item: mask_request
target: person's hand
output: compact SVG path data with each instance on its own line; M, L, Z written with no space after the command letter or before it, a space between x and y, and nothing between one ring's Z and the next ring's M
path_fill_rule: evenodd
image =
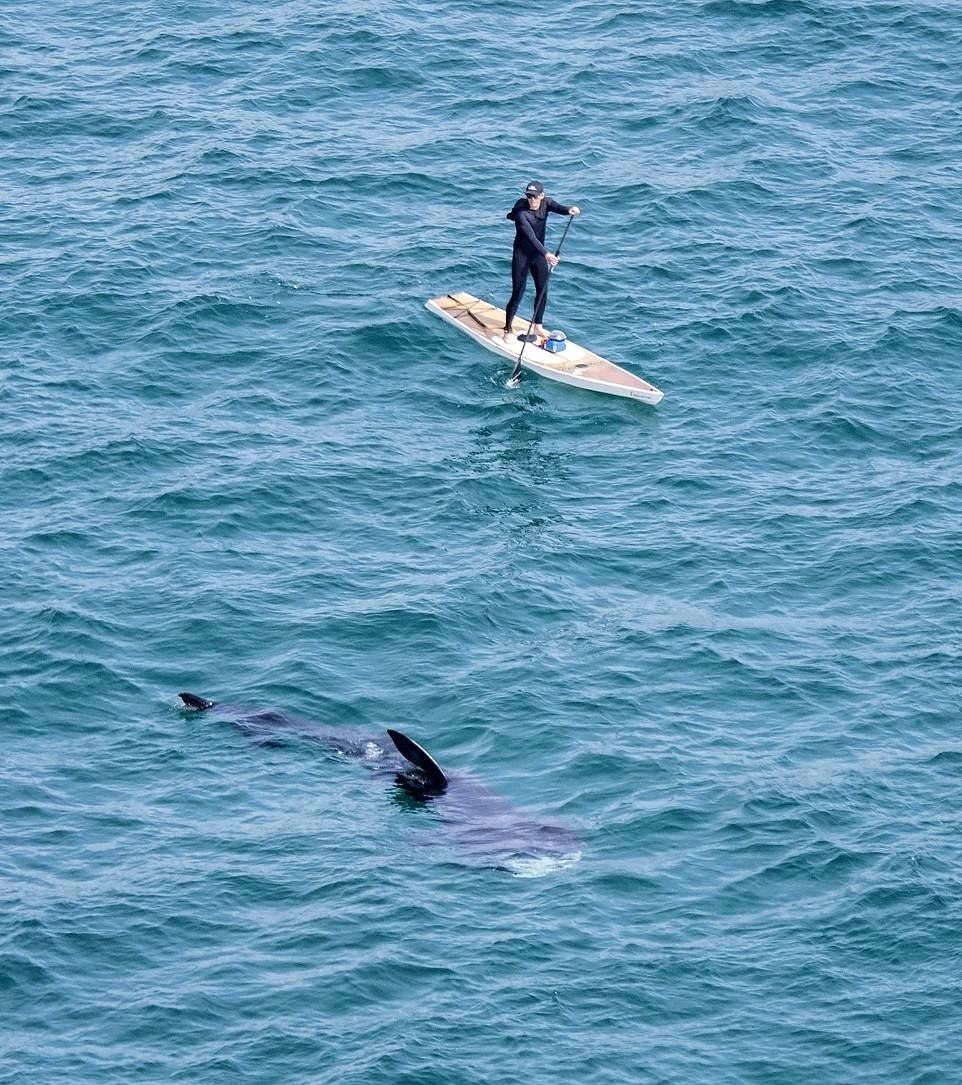
M546 253L546 259L552 268L557 266L560 261L559 257L552 253Z
M577 206L571 206L568 213L572 216L577 216L581 214L581 209Z

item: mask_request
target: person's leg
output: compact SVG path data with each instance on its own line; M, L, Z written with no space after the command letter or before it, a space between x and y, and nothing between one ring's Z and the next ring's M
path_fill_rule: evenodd
M532 261L530 268L536 289L534 312L534 329L540 334L544 334L542 323L547 302L550 271L546 260L542 257L538 260Z
M512 294L506 306L505 334L510 334L512 330L512 322L525 292L528 269L528 262L524 254L517 248L513 251L512 262Z

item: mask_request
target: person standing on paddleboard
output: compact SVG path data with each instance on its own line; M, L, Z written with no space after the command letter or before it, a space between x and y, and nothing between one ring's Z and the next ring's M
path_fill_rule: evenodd
M547 300L550 269L558 264L559 258L547 250L544 244L547 215L551 213L576 216L580 214L580 208L563 206L546 195L544 187L540 182L532 181L526 186L524 197L518 200L506 217L514 222L516 230L512 259L512 294L506 306L505 337L511 336L513 319L524 295L529 271L534 281L536 290L532 332L542 338L547 335L542 324Z

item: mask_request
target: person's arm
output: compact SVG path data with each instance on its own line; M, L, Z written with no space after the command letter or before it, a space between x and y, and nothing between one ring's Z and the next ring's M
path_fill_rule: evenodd
M532 226L529 213L525 210L520 210L517 215L516 222L521 232L529 244L543 255L547 255L548 251L536 235Z
M580 208L575 205L568 207L560 204L548 197L547 204L547 211L564 215L570 215L575 216L580 215Z

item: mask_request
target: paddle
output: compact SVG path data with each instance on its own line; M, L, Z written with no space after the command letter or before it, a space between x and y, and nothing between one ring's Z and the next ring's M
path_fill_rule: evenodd
M522 341L522 346L510 377L507 383L509 387L516 387L520 382L522 367L522 358L534 321L534 312ZM558 258L569 228L575 215L569 215L568 219L557 248L554 254ZM552 269L552 267L549 263L549 276Z

